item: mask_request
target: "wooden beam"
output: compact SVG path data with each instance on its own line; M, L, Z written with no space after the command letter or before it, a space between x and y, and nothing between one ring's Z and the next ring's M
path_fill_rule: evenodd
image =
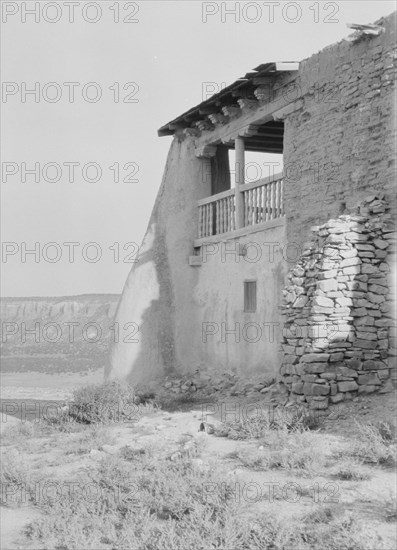
M280 94L280 96L273 101L262 105L258 103L258 107L254 110L242 111L240 117L231 120L224 125L215 127L213 131L203 131L202 135L195 141L197 147L207 144L212 144L227 143L233 140L238 136L244 134L244 129L251 124L262 125L274 120L272 114L291 103L286 99L285 94ZM288 74L282 80L284 86L294 81L297 77L296 73Z

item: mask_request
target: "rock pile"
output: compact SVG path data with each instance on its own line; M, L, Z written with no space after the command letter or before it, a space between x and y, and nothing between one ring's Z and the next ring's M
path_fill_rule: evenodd
M226 371L222 373L213 373L198 371L192 374L181 377L168 377L161 382L161 387L152 387L156 395L165 394L169 396L175 396L176 400L200 400L207 397L219 399L220 397L235 396L241 396L261 399L271 397L274 392L279 393L279 390L275 383L275 377L268 374L264 374L248 379L242 379L232 372ZM148 388L142 387L137 389L137 395L148 393Z
M341 216L313 229L313 238L306 248L300 260L289 273L287 285L283 293L282 313L285 320L282 345L284 355L280 374L290 393L290 400L303 404L311 409L325 409L331 404L350 399L358 394L370 393L379 390L385 392L393 388L390 378L396 379L396 335L395 302L393 278L395 266L395 250L396 236L392 216L387 213L388 207L383 195L370 196L359 206L354 214Z

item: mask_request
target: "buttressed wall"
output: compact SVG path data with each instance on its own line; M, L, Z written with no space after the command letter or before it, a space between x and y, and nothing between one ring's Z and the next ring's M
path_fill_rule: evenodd
M170 375L181 367L182 362L175 347L175 342L188 338L188 343L192 350L196 349L194 340L202 338L196 329L192 292L197 280L198 272L189 266L188 260L196 233L197 200L210 194L208 178L202 176L208 172L204 164L209 160L195 158L193 139L187 138L181 142L175 137L170 148L163 178L138 258L127 279L115 318L120 327L120 339L111 352L111 365L106 375L110 378L123 378L132 383L146 382ZM132 325L124 329L127 323L135 323L139 330L132 339L125 337L133 331Z

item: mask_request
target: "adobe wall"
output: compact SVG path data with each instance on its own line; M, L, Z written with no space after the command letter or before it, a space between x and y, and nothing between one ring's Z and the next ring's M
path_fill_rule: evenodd
M105 377L126 379L133 384L161 379L162 377L193 368L193 364L183 360L176 343L182 341L193 350L197 349L197 344L201 339L201 332L197 331L198 323L194 306L193 291L198 281L198 272L189 266L189 257L192 253L192 245L197 229L197 200L210 195L210 179L202 176L209 172L205 165L209 160L196 158L193 138L187 138L182 141L174 137L168 156L163 178L138 257L127 279L115 318L120 328L120 338L111 351L111 364L105 373ZM139 330L134 334L133 322Z
M304 243L310 235L310 227L349 211L368 194L384 191L392 202L392 211L395 212L395 161L394 85L396 64L395 43L395 13L377 23L385 27L385 32L377 36L363 36L357 43L344 40L301 62L295 88L291 87L289 98L297 100L294 105L294 111L285 117L284 156L285 178L285 208L287 219L287 235L290 242Z
M395 293L396 237L393 218L388 207L388 202L382 194L369 196L353 214L341 216L313 229L311 244L288 276L288 283L284 291L282 308L285 319L283 345L284 356L281 368L281 378L290 392L290 400L304 404L312 409L325 409L331 404L376 391L390 391L394 388L390 379L397 380L396 354L396 300Z
M111 364L106 373L106 378L123 378L136 385L154 383L163 380L192 375L197 371L214 376L222 376L225 370L245 379L258 375L272 380L276 377L280 362L280 342L282 331L279 301L289 264L288 256L297 252L282 249L286 241L284 220L279 220L269 229L241 237L202 246L202 265L195 267L188 264L193 251L193 243L197 235L198 200L210 195L208 171L205 165L209 160L196 158L193 139L188 137L181 141L174 137L169 154L163 180L138 257L127 279L115 318L119 328L119 340L111 350ZM245 279L257 279L257 313L244 313L244 283ZM245 245L247 256L238 255Z
M202 248L203 264L197 268L198 280L194 290L195 304L201 325L197 329L203 334L197 348L200 359L200 370L221 374L226 370L246 379L258 375L277 375L280 363L280 343L282 331L282 322L279 309L279 302L289 265L288 258L295 254L295 250L290 251L285 248L285 220L279 220L277 226L240 237L218 242ZM244 312L244 280L257 280L257 309L255 313ZM237 252L246 250L246 256L239 256ZM189 350L185 350L188 357Z

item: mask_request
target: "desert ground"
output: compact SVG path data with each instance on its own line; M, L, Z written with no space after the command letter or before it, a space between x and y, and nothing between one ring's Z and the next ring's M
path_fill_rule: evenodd
M110 415L97 408L99 385L87 390L81 385L77 398L80 416L64 407L59 414L41 413L27 420L16 414L2 417L2 549L35 549L80 550L84 549L179 550L201 549L246 550L270 549L279 550L386 550L395 548L396 527L395 428L392 423L396 410L396 394L366 396L341 406L326 420L314 418L264 400L250 403L227 397L206 404L185 396L174 402L134 398L126 415ZM110 397L115 387L104 389Z

